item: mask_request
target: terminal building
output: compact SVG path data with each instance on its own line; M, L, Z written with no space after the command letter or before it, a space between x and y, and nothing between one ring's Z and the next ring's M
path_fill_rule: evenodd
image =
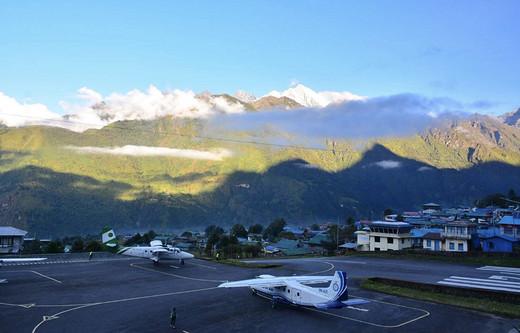
M360 231L357 232L358 244L358 250L379 251L400 250L412 247L412 238L411 231L413 227L411 224L403 222L396 222L375 221L371 222L364 222L365 227Z

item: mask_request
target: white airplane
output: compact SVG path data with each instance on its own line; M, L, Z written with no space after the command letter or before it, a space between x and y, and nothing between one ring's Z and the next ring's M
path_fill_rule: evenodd
M48 259L46 258L0 258L0 268L2 265L2 263L19 262L27 262L42 261ZM0 283L6 283L9 282L5 279L0 279Z
M264 294L271 298L271 304L274 309L276 303L294 304L304 306L313 306L319 309L341 308L347 306L363 304L370 302L363 299L348 299L347 282L348 278L346 272L337 270L333 276L295 276L277 277L270 275L261 275L254 279L243 280L232 282L221 283L218 287L228 288L239 287L247 287L251 288L254 294ZM329 286L321 288L308 286L314 284L321 284L330 282Z
M102 233L102 241L104 249L110 252L125 255L151 259L154 263L154 265L158 265L160 260L179 260L181 264L184 264L184 260L195 258L192 254L182 251L178 248L170 246L163 246L161 241L151 241L150 246L136 247L125 247L121 248L118 243L114 232L112 228L103 228Z

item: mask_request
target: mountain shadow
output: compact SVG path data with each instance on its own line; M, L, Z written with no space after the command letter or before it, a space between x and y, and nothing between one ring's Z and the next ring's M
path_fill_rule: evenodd
M145 232L152 229L158 232L168 232L190 230L201 230L213 223L227 228L238 222L247 227L257 223L266 225L277 218L284 218L290 225L305 225L329 221L342 223L346 217L380 219L384 209L390 208L397 212L421 209L423 203L434 202L446 207L457 205L468 205L490 193L506 193L520 181L520 168L499 162L484 163L465 170L447 169L438 169L421 162L397 156L382 146L376 145L371 149L352 167L336 172L327 172L299 159L290 160L273 166L263 173L235 172L228 176L222 184L213 191L193 195L185 194L165 195L153 193L145 193L138 199L130 201L119 200L120 194L132 189L131 185L115 181L102 182L89 177L55 172L49 169L32 166L0 174L0 216L3 225L11 225L29 231L31 236L46 237L98 233L103 226L112 226L121 232ZM171 181L192 181L201 177L197 173Z

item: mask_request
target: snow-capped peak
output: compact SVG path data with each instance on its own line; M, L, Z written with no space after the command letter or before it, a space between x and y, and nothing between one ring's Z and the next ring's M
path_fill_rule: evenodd
M265 96L281 97L284 96L292 99L302 105L308 107L324 107L329 104L353 100L361 100L366 98L347 92L334 92L328 91L320 92L316 92L310 89L299 83L296 87L288 89L280 93L280 92L273 90Z
M233 96L243 102L248 103L255 101L257 99L255 95L254 94L250 94L245 91L241 90L237 90Z

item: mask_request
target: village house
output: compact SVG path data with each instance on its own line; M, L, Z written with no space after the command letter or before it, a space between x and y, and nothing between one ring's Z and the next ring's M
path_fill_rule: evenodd
M507 215L502 217L499 223L498 223L500 227L500 234L518 239L520 239L520 211L516 211L511 215Z
M446 223L445 229L441 236L443 240L445 246L444 250L448 251L467 252L473 237L477 235L477 224L461 221L455 221Z
M26 231L16 228L9 226L0 226L0 253L17 253L22 250L23 246L23 241L24 237L27 233Z

